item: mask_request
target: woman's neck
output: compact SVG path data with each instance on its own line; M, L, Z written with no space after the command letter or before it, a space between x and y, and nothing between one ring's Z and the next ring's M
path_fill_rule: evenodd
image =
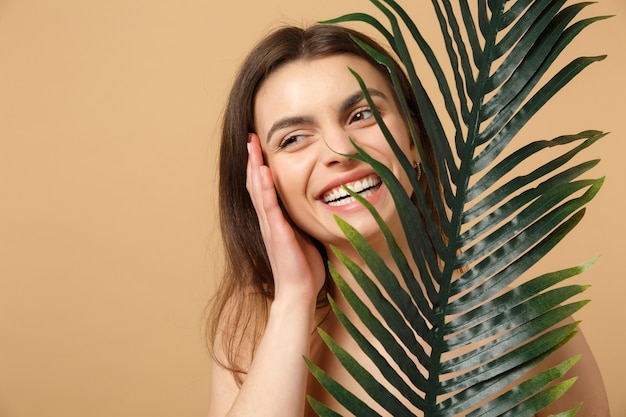
M348 285L354 291L361 297L365 296L353 275L347 267L330 247L327 247L328 260L336 271ZM368 242L376 254L393 274L399 277L400 273L395 261L392 256L384 237L380 234L375 241L368 240ZM366 263L347 240L340 245L333 248L353 262L380 287L379 282ZM396 237L398 245L407 258L410 259L408 245L402 233L402 238ZM419 279L417 269L413 263L409 260L409 264L412 268L415 279ZM339 295L335 284L333 282L333 291L330 293L338 297ZM406 288L402 279L399 278L401 286Z

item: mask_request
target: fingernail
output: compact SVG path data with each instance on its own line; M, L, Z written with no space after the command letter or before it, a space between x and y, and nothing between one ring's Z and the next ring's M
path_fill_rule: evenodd
M247 149L247 152L250 153L251 147L250 143L248 141L246 145Z

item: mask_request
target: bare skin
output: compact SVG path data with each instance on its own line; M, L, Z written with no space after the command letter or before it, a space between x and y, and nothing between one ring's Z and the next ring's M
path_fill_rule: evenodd
M311 395L341 413L346 413L319 385L309 373L302 358L309 357L343 385L354 392L382 414L386 415L361 389L327 349L314 330L318 324L369 370L376 373L375 369L338 322L326 309L316 309L316 297L324 282L325 270L321 257L306 235L294 229L286 218L278 203L280 197L290 216L300 229L321 241L327 249L330 260L353 288L357 287L350 276L334 258L328 246L332 244L350 254L350 247L334 224L332 214L339 211L360 229L384 257L388 257L371 221L356 205L330 206L323 201L329 190L337 184L333 178L352 179L371 176L369 168L340 154L352 152L347 138L351 137L381 158L389 158L388 150L380 146L382 135L360 99L346 107L344 97L354 97L358 88L345 66L356 68L368 85L380 92L377 103L384 120L397 130L393 137L406 137L406 126L401 123L387 83L366 63L358 58L342 56L290 63L269 77L259 91L255 108L258 135L251 133L248 144L247 187L255 207L273 271L276 288L266 329L253 358L242 358L248 370L242 386L238 387L231 373L218 365L213 366L209 417L236 416L315 416L305 400L306 395ZM551 366L579 353L584 355L573 371L584 376L560 401L536 416L542 417L571 408L581 402L585 403L581 416L609 416L608 405L597 366L583 337L579 334L550 360ZM367 196L381 211L392 227L399 227L383 186ZM337 297L338 304L355 324L359 322L341 297ZM408 142L403 145L407 156L415 158ZM299 123L286 126L284 115ZM395 169L397 161L388 159L388 165ZM291 147L279 147L280 142ZM419 417L419 410L411 410Z

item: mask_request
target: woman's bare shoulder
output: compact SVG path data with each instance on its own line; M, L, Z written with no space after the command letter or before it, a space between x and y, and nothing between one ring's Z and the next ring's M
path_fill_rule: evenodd
M239 290L236 296L224 300L219 310L214 312L216 316L211 336L210 347L212 359L211 370L211 383L209 413L210 417L224 416L236 398L250 365L267 320L267 315L271 302L265 294L257 288L250 287Z
M580 355L580 359L564 377L566 379L577 377L576 381L570 389L561 397L537 415L537 417L547 417L573 408L582 404L580 415L587 417L610 417L608 400L600 371L592 351L580 328L577 334L567 343L547 359L543 367L547 368L555 366L569 359Z

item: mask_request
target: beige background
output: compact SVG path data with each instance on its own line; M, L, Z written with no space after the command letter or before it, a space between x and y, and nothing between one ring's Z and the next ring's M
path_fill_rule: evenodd
M298 2L282 0L246 3L210 0L54 0L0 0L0 417L202 416L206 413L210 371L202 333L203 309L218 275L220 255L215 216L215 164L219 116L235 69L251 45L277 22L306 23L356 10L374 11L366 0ZM587 294L594 300L579 316L603 371L615 417L626 417L626 400L620 380L624 372L626 282L624 275L624 171L625 139L626 8L623 0L606 0L592 8L595 13L621 14L617 18L589 29L584 40L576 41L568 56L610 53L608 60L589 69L524 132L526 138L548 138L593 127L614 132L586 155L604 159L595 174L609 176L604 189L593 203L582 225L550 259L545 268L554 269L580 263L601 252L603 257L595 268L577 281L594 284ZM423 18L422 25L432 25L431 18Z

